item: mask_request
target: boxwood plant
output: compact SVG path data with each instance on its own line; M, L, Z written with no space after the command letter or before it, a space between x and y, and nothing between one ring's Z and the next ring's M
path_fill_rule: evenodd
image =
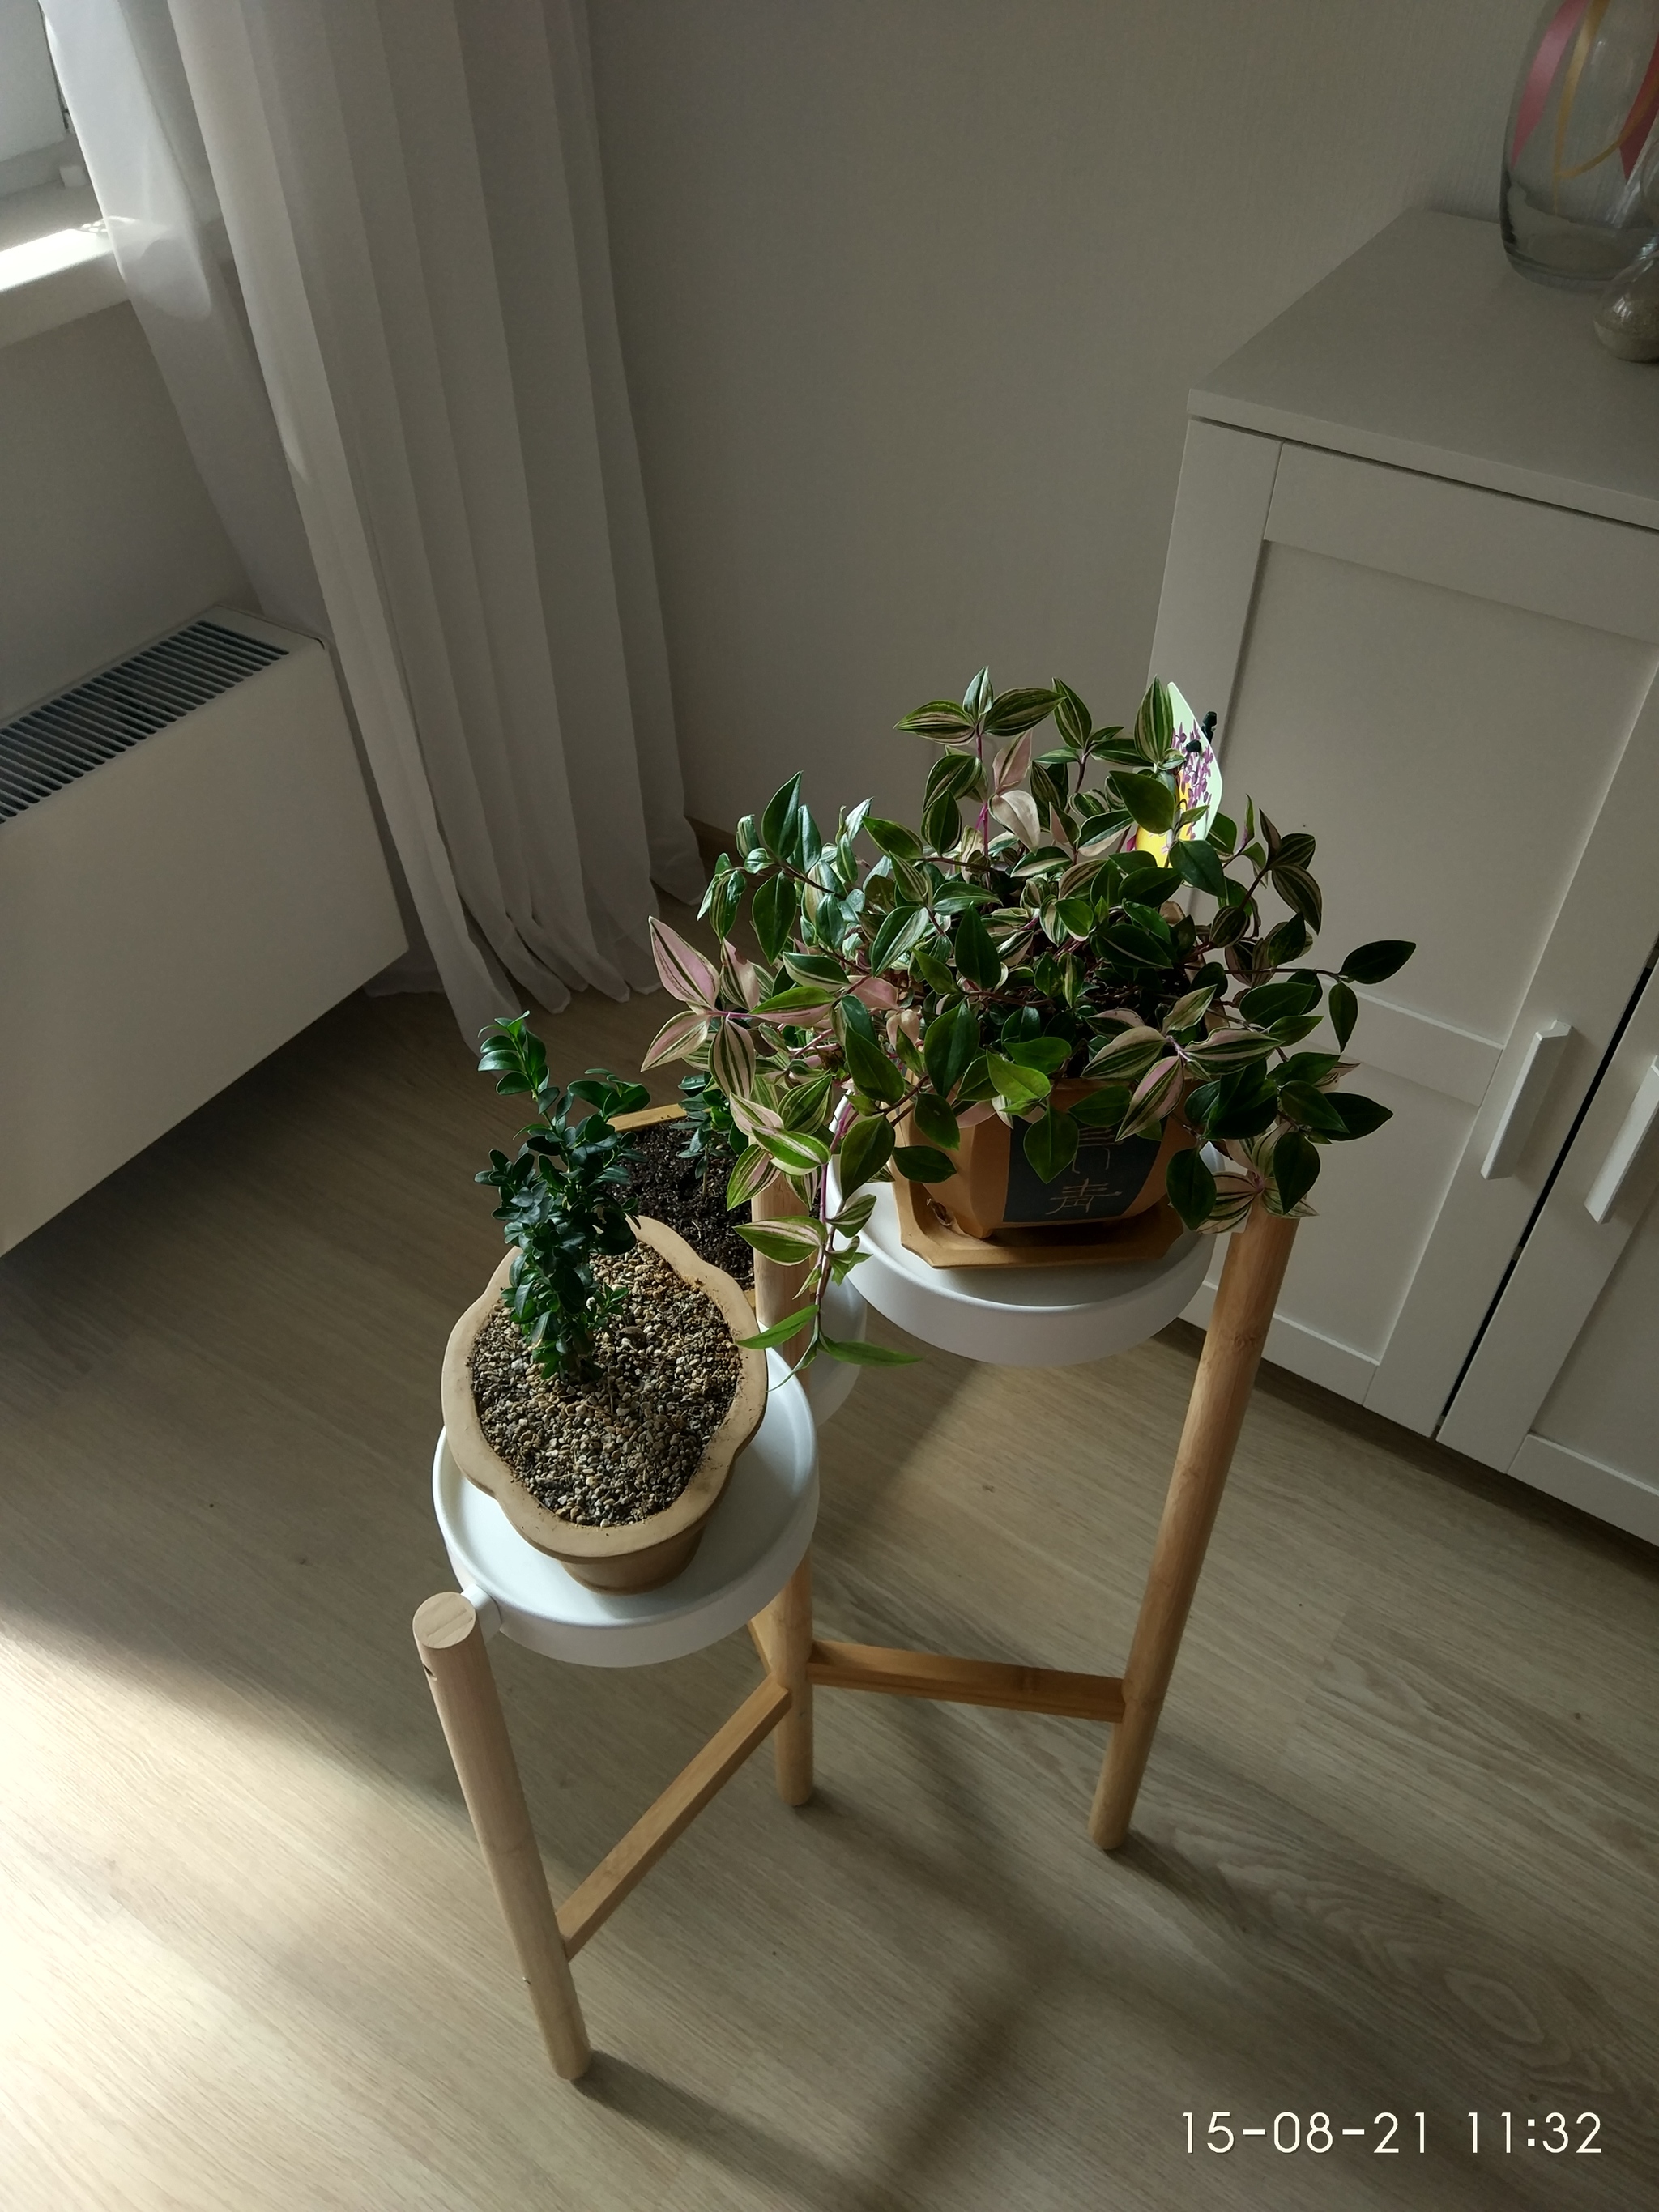
M798 775L737 827L734 853L720 859L702 906L720 943L714 959L653 922L658 972L684 1007L659 1032L645 1065L685 1059L739 1148L726 1193L734 1207L780 1176L793 1185L805 1212L738 1232L775 1261L811 1262L799 1309L756 1340L779 1344L810 1328L807 1352L864 1361L901 1356L830 1340L821 1324L823 1292L854 1265L878 1180L892 1171L926 1183L949 1176L963 1112L988 1107L1009 1123L1036 1174L1049 1182L1072 1162L1083 1125L1152 1136L1177 1112L1212 1149L1179 1152L1168 1170L1169 1200L1189 1228L1218 1232L1242 1224L1257 1198L1277 1214L1307 1213L1324 1146L1363 1137L1389 1117L1384 1106L1340 1089L1361 987L1392 976L1414 949L1404 941L1366 943L1329 968L1308 957L1322 919L1312 835L1281 831L1250 803L1241 827L1220 811L1212 731L1167 684L1153 682L1130 729L1099 726L1067 684L996 691L982 670L961 699L927 702L896 726L937 745L918 830L874 815L865 802L824 830L805 804ZM1096 1086L1062 1112L1054 1085L1078 1076ZM745 957L732 935L745 908L761 958ZM1305 1044L1328 1016L1336 1050Z
M591 1266L596 1254L623 1254L636 1243L625 1202L635 1151L612 1119L649 1104L648 1090L595 1068L562 1091L550 1078L545 1048L522 1014L500 1021L483 1034L480 1072L495 1074L500 1093L528 1097L536 1109L514 1157L494 1149L489 1165L474 1178L500 1194L494 1218L502 1222L505 1241L517 1250L501 1300L543 1372L576 1380L591 1379L592 1337L627 1301L623 1286L599 1285Z

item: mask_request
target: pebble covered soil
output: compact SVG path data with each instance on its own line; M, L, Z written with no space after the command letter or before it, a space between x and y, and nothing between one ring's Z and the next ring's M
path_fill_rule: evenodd
M754 1251L736 1232L736 1224L749 1222L751 1211L746 1203L734 1212L726 1211L724 1188L732 1164L731 1153L720 1145L703 1156L689 1161L681 1157L687 1137L687 1123L681 1121L651 1124L628 1133L629 1142L639 1156L630 1171L630 1211L661 1221L684 1238L705 1261L731 1275L743 1289L753 1285Z
M595 1260L595 1277L625 1285L628 1302L593 1340L593 1380L580 1382L542 1375L508 1314L499 1307L478 1333L470 1362L474 1398L484 1437L538 1502L568 1520L589 1526L625 1525L665 1510L681 1494L732 1401L742 1360L723 1314L703 1290L685 1281L656 1253L641 1244L627 1254Z

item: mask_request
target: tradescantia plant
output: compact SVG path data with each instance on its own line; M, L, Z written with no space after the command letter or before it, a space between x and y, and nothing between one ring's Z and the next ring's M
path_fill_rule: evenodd
M1389 1118L1386 1107L1339 1089L1358 1007L1355 989L1393 975L1415 948L1398 940L1362 945L1332 969L1306 961L1323 914L1310 834L1283 834L1250 803L1242 828L1218 811L1212 715L1200 724L1177 691L1154 681L1131 728L1099 727L1068 684L995 692L982 670L961 700L929 702L896 726L937 744L918 832L857 806L827 833L804 804L799 775L737 826L735 854L721 856L702 905L720 944L714 960L653 921L658 972L684 1008L662 1028L644 1064L690 1060L701 1099L722 1102L738 1152L726 1189L734 1207L782 1177L805 1211L738 1231L767 1257L810 1264L801 1308L753 1341L781 1344L810 1328L806 1352L867 1362L905 1356L830 1340L821 1324L824 1291L854 1266L878 1181L891 1171L923 1183L951 1177L964 1115L994 1111L1045 1182L1071 1164L1085 1127L1127 1139L1158 1134L1176 1113L1220 1162L1218 1171L1194 1146L1174 1153L1166 1173L1169 1200L1188 1227L1217 1232L1241 1224L1258 1198L1276 1214L1306 1213L1325 1145L1362 1138ZM745 958L731 934L745 904L762 958ZM1079 1076L1092 1085L1062 1111L1054 1086ZM1327 1015L1339 1049L1304 1048ZM1033 732L1053 718L1053 743L1038 751Z

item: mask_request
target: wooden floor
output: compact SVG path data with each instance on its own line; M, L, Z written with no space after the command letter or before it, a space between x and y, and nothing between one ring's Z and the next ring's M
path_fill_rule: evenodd
M1092 1725L843 1695L819 1697L817 1802L791 1814L773 1796L768 1754L740 1775L581 1957L576 1971L601 2057L580 2089L551 2079L509 1961L409 1636L413 1607L449 1581L427 1496L441 1345L499 1249L471 1170L508 1125L435 999L349 1003L0 1263L0 2199L8 2212L1048 2212L1048 2208L1639 2208L1659 2203L1658 1559L1635 1543L1269 1370L1251 1413L1129 1849L1109 1861L1083 1835L1102 1733ZM986 1370L946 1357L867 1377L826 1437L818 1575L822 1632L1087 1669L1121 1662L1199 1339L1180 1325L1126 1358L1056 1373ZM498 1670L556 1886L582 1874L757 1679L746 1638L649 1674L564 1668L498 1644ZM550 1027L556 1066L628 1065L663 1010L585 1002ZM1186 2112L1239 2129L1317 2112L1369 2131L1319 2156L1241 2136L1228 2154L1185 2151ZM1497 2149L1504 2112L1600 2114L1599 2157ZM1374 2152L1382 2112L1400 2114L1401 2155Z

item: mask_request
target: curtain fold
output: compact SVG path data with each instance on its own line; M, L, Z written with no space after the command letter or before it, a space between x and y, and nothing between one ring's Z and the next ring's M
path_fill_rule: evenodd
M655 987L647 932L653 884L695 897L702 876L684 811L654 573L615 323L581 22L563 0L170 0L170 46L157 0L48 0L67 95L100 197L117 182L151 228L128 278L213 495L274 617L313 573L392 830L450 998L465 1030L501 1010L495 962L552 1008L584 986L617 995ZM249 349L187 179L197 132L246 304ZM143 280L172 258L186 271L171 290ZM305 542L295 563L290 527L295 497ZM292 488L284 520L278 452Z
M55 66L66 92L122 280L175 404L190 450L265 613L272 621L313 629L324 618L320 593L260 371L232 289L216 250L223 230L207 160L165 0L43 0Z

